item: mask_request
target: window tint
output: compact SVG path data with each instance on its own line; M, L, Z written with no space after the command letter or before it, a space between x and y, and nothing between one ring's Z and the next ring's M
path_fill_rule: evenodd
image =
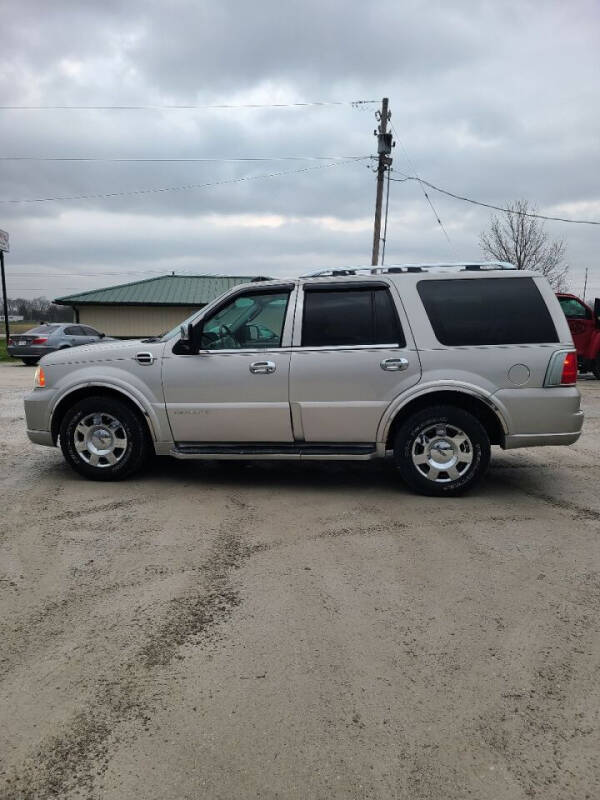
M580 319L592 318L592 316L584 305L576 299L568 297L560 297L559 300L561 307L567 318L571 319L575 318Z
M65 335L71 335L75 336L78 335L82 335L80 332L80 328L77 326L72 326L65 328L65 330L64 331Z
M389 291L384 287L352 289L325 289L321 286L306 286L304 300L302 346L316 347L339 346L352 346L376 344L397 344L404 347L405 342Z
M533 280L529 278L480 278L474 279L427 280L419 282L417 287L437 338L444 345L455 346L538 343L557 342L558 338L551 316L541 295Z
M98 331L90 327L85 326L81 326L83 331L85 335L90 336L99 336Z
M202 347L209 350L230 349L260 349L280 347L289 296L289 292L252 293L238 296L219 310L211 317L204 321L202 333Z

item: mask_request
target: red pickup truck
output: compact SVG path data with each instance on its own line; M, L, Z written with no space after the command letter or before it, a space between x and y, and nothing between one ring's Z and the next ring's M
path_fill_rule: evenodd
M600 380L600 298L595 299L593 308L575 295L567 293L557 293L557 296L568 322L577 352L579 371L583 373L592 372L596 378Z

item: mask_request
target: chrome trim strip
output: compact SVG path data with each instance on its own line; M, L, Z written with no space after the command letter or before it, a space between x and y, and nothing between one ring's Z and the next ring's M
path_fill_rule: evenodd
M311 454L291 453L269 454L194 454L182 453L176 449L171 449L169 455L177 459L184 460L245 460L249 461L258 460L292 460L296 461L313 460L333 460L337 461L344 460L361 461L372 460L381 456L374 450L370 453L358 454L330 453L332 454Z

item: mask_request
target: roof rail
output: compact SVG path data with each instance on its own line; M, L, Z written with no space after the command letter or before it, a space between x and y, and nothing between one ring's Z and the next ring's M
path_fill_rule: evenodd
M418 264L407 264L384 266L368 266L331 268L303 275L301 278L349 276L359 274L368 274L375 275L384 274L424 272L431 270L444 269L456 269L460 271L503 270L514 270L518 268L508 262L498 261L489 261L485 262L465 262Z

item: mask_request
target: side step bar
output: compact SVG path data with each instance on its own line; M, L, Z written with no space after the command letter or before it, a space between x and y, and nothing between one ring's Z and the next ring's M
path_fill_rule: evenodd
M209 444L185 442L177 443L174 448L170 450L170 455L179 459L208 459L212 460L267 459L307 460L305 459L368 460L377 457L377 452L375 444L354 443L343 444L329 443L263 443L225 444L213 443Z

